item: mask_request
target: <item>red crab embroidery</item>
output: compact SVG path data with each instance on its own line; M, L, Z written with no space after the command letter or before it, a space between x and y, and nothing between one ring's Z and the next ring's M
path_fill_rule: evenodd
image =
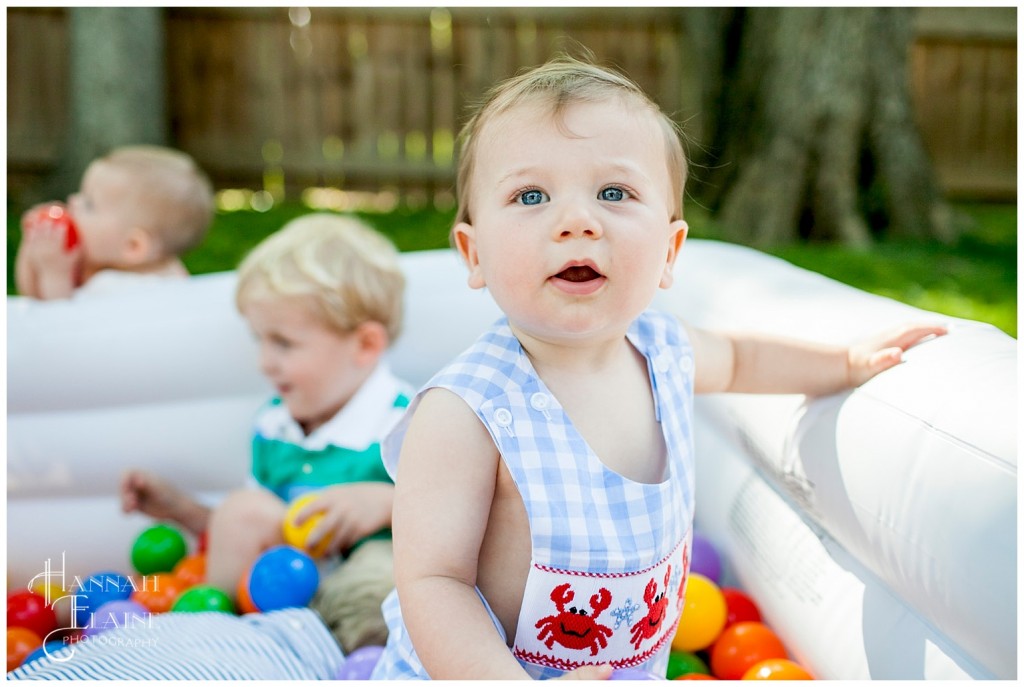
M677 609L681 611L685 600L685 589L688 573L688 547L684 542L682 556L682 577L677 592Z
M641 642L655 636L658 632L666 616L668 604L667 594L669 578L671 571L671 565L669 565L664 576L665 591L657 592L658 585L654 578L650 579L644 591L644 600L648 607L648 613L631 627L631 642L635 649L639 650Z
M574 594L569 583L558 585L549 596L558 609L558 613L541 619L535 625L541 630L537 637L550 650L555 642L567 648L577 650L590 649L591 656L596 655L599 648L607 647L607 638L612 635L612 629L595 621L597 617L611 605L611 593L604 587L590 597L590 605L593 615L589 615L585 609L573 606L566 610L565 606L573 600Z

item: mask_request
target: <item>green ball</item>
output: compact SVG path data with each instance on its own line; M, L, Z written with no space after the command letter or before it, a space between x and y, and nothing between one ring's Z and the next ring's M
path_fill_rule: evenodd
M710 670L704 661L693 653L672 650L670 653L666 676L668 680L673 680L680 676L695 673L710 675Z
M134 568L142 575L172 571L175 566L187 553L187 546L184 536L176 529L168 525L159 524L148 528L141 533L134 543L131 553L131 560Z
M171 612L201 612L212 611L228 613L234 613L234 604L228 595L218 588L208 585L196 585L183 592L174 603L171 608Z

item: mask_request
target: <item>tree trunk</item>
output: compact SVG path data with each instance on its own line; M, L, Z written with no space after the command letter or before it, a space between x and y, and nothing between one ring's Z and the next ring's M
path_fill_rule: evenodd
M70 126L62 157L54 173L44 184L46 197L63 197L77 188L82 174L90 161L120 145L145 143L165 144L167 140L165 92L163 13L160 8L139 7L127 8L68 8L69 39Z
M717 86L705 86L704 158L698 160L696 196L714 211L728 239L759 247L804 238L839 241L864 248L882 231L951 240L949 216L912 117L906 57L910 36L910 9L836 8L754 8L743 10L703 9L684 20L691 33L702 29L718 33L713 39L705 37L693 46L702 72ZM868 213L870 203L877 195L880 212Z

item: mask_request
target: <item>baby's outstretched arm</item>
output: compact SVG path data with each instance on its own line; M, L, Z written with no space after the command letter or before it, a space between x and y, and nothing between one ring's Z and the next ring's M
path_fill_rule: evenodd
M169 520L187 529L197 535L206 530L211 513L210 508L200 503L167 480L142 470L128 470L122 477L120 488L122 510L126 513L138 511L157 519Z
M525 673L502 640L476 592L478 559L494 495L499 456L489 434L469 407L454 394L444 389L428 390L416 409L403 443L396 482L393 524L395 559L395 579L403 615L412 642L429 675L435 679L473 678L478 679L527 678Z
M723 392L756 393L797 393L815 396L830 394L862 384L881 372L899 363L903 352L925 338L946 334L946 328L938 325L912 324L868 338L849 346L833 346L756 334L716 332L687 327L697 362L695 388L696 393Z

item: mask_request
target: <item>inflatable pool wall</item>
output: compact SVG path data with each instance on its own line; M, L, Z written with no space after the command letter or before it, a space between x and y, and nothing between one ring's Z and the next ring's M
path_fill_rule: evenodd
M717 545L726 562L726 575L754 596L770 624L797 658L819 677L838 679L1015 679L1017 674L1016 593L1016 341L988 325L936 315L862 292L746 248L691 239L681 254L674 288L659 295L656 305L703 327L758 329L827 342L846 342L910 320L946 321L951 334L910 349L904 363L851 392L811 401L802 396L710 395L697 399L697 527ZM48 566L79 578L100 570L129 570L129 548L148 520L120 514L116 492L119 474L130 465L156 470L212 500L246 481L250 417L269 392L257 369L254 341L233 307L233 272L162 284L149 290L91 301L38 303L8 298L8 586L21 586ZM500 315L489 295L466 288L464 268L452 251L403 254L409 280L406 331L389 355L396 372L420 384Z

